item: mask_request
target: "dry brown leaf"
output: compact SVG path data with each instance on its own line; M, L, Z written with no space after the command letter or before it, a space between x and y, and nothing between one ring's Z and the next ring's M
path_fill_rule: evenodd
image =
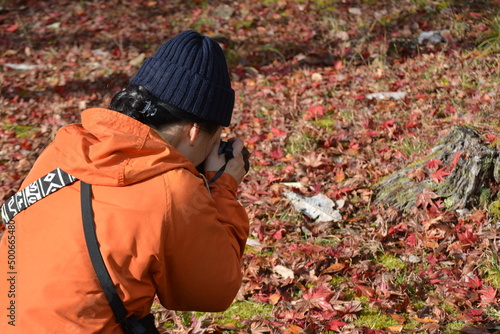
M394 325L396 326L391 326L387 327L388 330L392 332L398 332L398 333L402 331L404 327L403 325Z
M279 301L281 297L279 294L276 293L272 294L269 298L269 303L272 305L276 305Z
M392 314L391 317L395 320L400 324L401 324L405 323L407 319L405 318L407 317L397 314Z
M295 325L289 325L286 328L283 333L286 334L298 334L303 332L303 330L299 327Z
M412 317L412 319L418 322L423 323L437 323L437 320L427 317L424 318Z
M342 270L345 268L345 265L341 263L337 263L330 265L330 266L322 271L322 275L325 274L329 274L341 271Z

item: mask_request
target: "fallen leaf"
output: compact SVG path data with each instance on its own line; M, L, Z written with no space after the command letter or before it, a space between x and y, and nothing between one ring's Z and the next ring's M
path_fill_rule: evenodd
M433 159L429 160L426 164L430 169L434 169L439 167L442 162L441 160L437 159Z
M314 152L313 152L308 155L302 157L303 162L304 160L304 165L307 166L314 168L316 168L324 164L322 160L323 158L324 157L322 153L317 154Z
M434 182L438 184L444 181L445 179L444 177L450 174L445 168L442 168L432 173L432 178Z
M326 112L326 108L320 105L314 105L316 106L312 106L307 109L307 113L303 114L303 118L307 120L308 119L315 119L324 115L325 115Z
M466 327L465 327L460 330L459 329L459 333L470 334L490 334L491 332L487 329L483 327L478 327L468 326Z
M129 63L132 66L137 67L141 65L146 57L146 56L143 52L136 57L130 60Z
M303 294L303 299L309 303L313 307L319 308L324 311L334 311L333 306L329 303L329 299L331 299L332 293L328 288L322 287L314 289L310 289Z
M322 194L320 194L310 197L303 196L293 192L288 192L283 195L286 197L292 202L296 209L304 213L304 214L318 222L340 221L342 217L338 210L336 210L336 204L328 197Z
M387 327L388 330L392 332L401 332L403 330L404 326L402 325L394 325L396 326L391 326Z
M412 319L418 322L423 323L437 323L437 320L427 317L424 318L412 317Z
M282 296L276 293L275 293L273 294L269 297L269 303L272 305L276 305L279 301L281 297Z
M404 324L406 321L407 320L406 317L398 314L393 314L390 316L400 324Z
M341 271L342 270L345 268L345 265L341 263L337 263L330 265L330 266L322 271L322 274L329 274Z
M323 76L319 73L313 73L311 76L311 80L314 81L318 82L323 80Z
M278 265L274 267L273 270L275 272L281 276L286 279L294 279L294 273L291 269L287 268L286 267L281 265Z
M284 331L283 334L298 334L303 332L303 329L301 327L294 325L287 325L287 326Z
M348 324L344 322L339 319L334 319L327 322L326 329L329 330L336 331L340 331L340 328Z
M417 207L422 206L422 208L426 209L429 207L433 207L436 209L438 209L436 205L433 200L439 198L439 195L436 194L426 187L422 192L421 194L417 195L417 199L416 204Z
M19 27L17 23L15 24L14 24L6 28L5 31L10 32L15 32Z
M408 178L412 179L416 179L417 181L421 181L425 179L426 175L423 171L419 169L416 169L412 172L407 173Z
M382 100L389 99L400 100L405 98L407 93L405 92L380 92L376 93L373 93L365 95L367 99L373 99Z
M487 288L479 291L481 295L481 303L484 304L498 304L498 301L496 297L497 293L497 289L494 288L490 286L490 287Z

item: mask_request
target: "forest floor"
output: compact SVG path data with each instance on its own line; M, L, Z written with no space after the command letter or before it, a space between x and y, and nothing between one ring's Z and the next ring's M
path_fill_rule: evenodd
M484 145L497 150L499 144L500 28L500 1L407 0L393 1L358 0L170 1L153 0L107 1L24 1L0 1L0 204L15 192L37 157L62 125L79 121L80 112L92 106L107 107L111 96L126 85L143 60L169 37L185 29L195 29L218 40L225 50L237 96L232 126L225 133L243 138L252 154L252 168L238 194L250 217L251 234L243 261L244 281L236 300L225 313L172 312L155 305L158 325L170 333L413 333L489 333L500 329L500 277L498 184L484 184L482 200L463 211L447 208L441 197L424 193L410 210L402 211L375 201L377 195L374 186L386 176L426 157L430 150L458 124L473 127L482 134ZM340 219L319 221L294 208L290 192L309 198L321 194L334 202ZM411 176L441 183L447 176L435 161L427 164L428 172Z

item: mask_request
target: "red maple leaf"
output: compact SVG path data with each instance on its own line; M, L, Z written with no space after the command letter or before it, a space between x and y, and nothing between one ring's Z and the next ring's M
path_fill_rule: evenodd
M438 168L442 162L441 160L437 159L431 159L433 160L429 160L426 164L430 169Z
M497 135L489 133L487 133L485 134L486 140L489 143L491 143L495 141L497 137Z
M452 169L451 167L452 171L457 165L460 158L462 154L462 152L460 151L458 151L455 156L452 163Z
M338 331L341 329L339 328L348 324L344 322L343 322L339 319L334 319L328 322L327 321L326 328L327 330Z
M317 106L312 106L307 109L307 113L306 113L302 115L304 119L314 119L320 116L323 116L326 112L326 108L320 105L315 105Z
M271 131L274 136L278 137L282 137L288 132L286 131L285 130L273 127L271 127Z
M410 129L419 127L421 126L421 122L417 120L413 120L415 121L409 121L405 123L405 127Z
M409 233L407 237L404 241L409 247L414 248L419 242L415 233Z
M405 232L409 229L408 228L407 222L403 222L398 224L397 224L390 227L388 233L386 233L390 236L394 234L395 233L401 232Z
M456 225L456 230L457 236L460 242L465 245L469 245L474 244L478 241L478 237L476 233L474 231L472 225L468 224L464 224L464 223L465 222L461 221Z
M391 120L386 121L381 124L382 127L386 128L394 126L396 122L395 121L394 119L389 119Z
M427 209L428 207L432 207L439 211L439 209L436 205L433 200L439 198L439 196L427 188L425 188L421 194L417 195L416 207L417 206L422 206L422 208Z
M435 183L439 183L445 180L445 178L443 178L451 173L447 171L446 168L442 168L440 169L439 169L433 173L432 174L432 178Z
M375 294L375 290L373 288L366 286L362 284L356 284L354 287L354 291L355 291L357 296L359 297L361 296L365 296L369 298L373 298Z
M281 147L277 147L276 149L270 151L269 154L272 159L277 160L281 159L284 155L284 153Z
M464 282L467 287L474 290L482 286L483 285L483 281L477 276L469 277L471 276L466 275L464 279Z
M310 306L320 309L324 311L334 311L333 307L329 302L333 294L330 289L324 287L320 287L316 289L311 289L303 294L303 299L307 301Z
M498 301L496 297L497 293L497 289L494 288L490 286L486 289L480 290L481 304L498 304Z
M482 321L483 310L481 309L470 309L462 313L464 315L471 320L470 321L478 322Z
M10 26L5 29L8 32L15 32L19 27L17 23L14 24Z

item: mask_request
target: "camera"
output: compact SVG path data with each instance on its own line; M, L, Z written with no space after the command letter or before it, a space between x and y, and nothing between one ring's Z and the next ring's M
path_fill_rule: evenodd
M219 144L218 154L220 155L224 155L225 157L226 163L234 157L232 143L225 141L221 140ZM244 167L246 172L248 172L250 168L249 158L250 154L248 150L244 147L243 146L242 153L241 151L244 161ZM195 168L201 173L204 173L204 162L203 162Z
M219 156L220 155L224 155L226 160L226 162L233 158L234 158L233 151L232 143L225 141L220 140L220 143L218 151ZM241 152L244 160L245 166L245 171L248 172L250 167L249 160L249 152L244 146Z

